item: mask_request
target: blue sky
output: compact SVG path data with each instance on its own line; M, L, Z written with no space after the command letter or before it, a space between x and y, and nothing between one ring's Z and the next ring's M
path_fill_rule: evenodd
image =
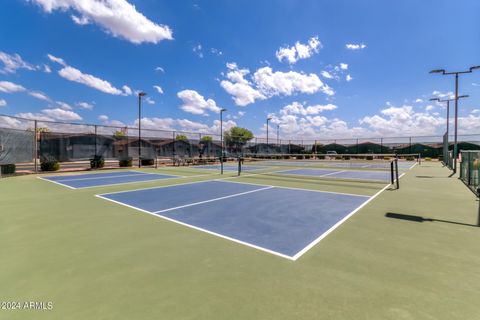
M249 128L259 137L265 134L265 118L272 117L272 131L280 124L283 138L331 138L441 134L445 129L445 107L427 100L434 96L447 97L454 89L454 77L428 74L430 69L465 70L480 63L480 23L476 15L480 12L480 2L472 0L452 1L387 1L383 0L359 1L306 1L174 1L140 0L13 0L2 2L0 13L0 113L38 119L135 126L137 114L137 92L143 90L149 95L144 103L142 124L147 127L207 132L219 132L219 108L227 108L225 127L237 125ZM460 103L460 133L480 133L480 70L461 77L460 92L471 96Z

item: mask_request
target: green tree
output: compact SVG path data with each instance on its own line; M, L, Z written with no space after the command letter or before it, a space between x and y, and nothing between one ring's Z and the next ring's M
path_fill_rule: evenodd
M254 138L254 137L253 133L249 130L245 128L237 127L232 127L231 129L227 130L224 134L225 144L236 152L240 151L241 147L249 141Z
M118 130L114 132L114 137L117 138L121 138L126 137L126 133L124 131Z
M183 141L187 142L188 141L188 137L187 136L182 134L178 134L177 136L176 134L176 140L179 141Z
M208 143L212 142L212 137L210 136L202 136L200 140L201 143Z

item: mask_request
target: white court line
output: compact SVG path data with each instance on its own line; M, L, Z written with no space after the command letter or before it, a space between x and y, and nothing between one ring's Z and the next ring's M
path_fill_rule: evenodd
M344 195L364 197L370 198L347 215L313 241L292 257L275 251L258 246L233 238L192 225L161 215L131 205L107 198L101 195L95 195L96 197L118 204L161 218L165 220L219 237L237 243L284 258L294 261L298 259L322 240L352 216L388 188L392 184L388 184L374 195L371 197L358 195L344 194ZM273 188L277 188L301 190L326 193L341 194L341 193L303 189L283 187L269 186L266 188L254 190L253 192ZM204 182L209 182L208 181L201 181L189 183L184 184L190 184ZM133 190L128 191L109 193L110 194L129 192ZM232 181L232 183L249 184L249 183L236 182ZM213 180L215 181L221 181L229 178ZM138 191L148 189L154 189L152 188L147 188L143 189L139 189ZM399 179L403 177L406 173L401 174ZM156 187L156 188L169 187L169 186ZM158 211L157 213L165 212L163 211ZM213 198L211 201L215 201ZM204 202L209 202L208 200Z
M62 181L74 181L91 180L98 179L96 180L104 179L108 179L126 177L138 176L149 175L159 175L161 174L147 173L143 173L141 174L137 174L117 175L105 176L97 177L77 178L65 179L59 180ZM49 177L45 177L45 180L53 181L54 180L50 180ZM163 174L167 176L173 176L171 175ZM98 175L96 174L90 174L93 175ZM54 177L58 177L56 176L51 176Z
M115 183L90 186L82 187L74 187L55 181L43 178L44 177L37 177L37 178L42 180L60 185L68 188L77 190L78 189L84 189L95 188L112 186L119 185L138 183L152 182L157 181L162 181L176 179L183 179L191 177L196 177L194 176L175 176L169 175L172 177L170 178L164 178L145 180L126 182ZM197 175L200 176L206 176L204 175ZM124 177L122 176L118 176L117 178L120 177ZM76 181L80 180L78 179L79 180L74 180Z
M63 184L59 182L47 179L46 179L43 177L37 176L37 179L42 179L40 180L46 181L52 183L54 183L61 186L66 187L71 189L76 190L77 188L64 184Z
M334 225L316 239L309 244L296 254L293 257L294 262L298 259L309 250L312 248L342 224L361 209L378 196L389 187L392 185L388 184L374 195L367 200L365 202L355 209L342 219L340 220ZM405 175L405 173L403 173L403 174L399 176L399 179Z
M122 191L108 193L104 193L97 196L114 194L125 193L129 192L146 190L163 188L177 186L193 184L205 182L215 181L217 180L201 180L197 181L188 182L180 183L167 185L142 188L134 189ZM213 174L206 174L181 177L183 178L200 177L207 176L218 175L221 173L217 173Z
M237 177L232 177L228 178L224 178L216 179L214 181L233 183L242 184L261 186L269 186L281 189L297 190L301 191L305 191L321 193L325 193L343 195L358 197L369 197L371 196L354 194L329 191L318 190L302 188L290 187L281 186L277 186L265 184L252 183L248 182L232 181L223 181L225 180L233 178L239 178Z
M276 187L272 186L268 186L268 187L252 190L235 194L216 198L198 202L192 203L185 205L170 208L157 211L153 212L155 214L161 213L174 210L183 208L202 204L221 200L235 197L261 191L271 189Z
M246 242L214 232L200 227L188 224L177 220L142 209L120 202L104 197L100 195L96 195L96 197L137 210L168 221L190 228L212 235L237 243L259 250L265 252L290 260L294 260L292 257L275 251L265 248Z

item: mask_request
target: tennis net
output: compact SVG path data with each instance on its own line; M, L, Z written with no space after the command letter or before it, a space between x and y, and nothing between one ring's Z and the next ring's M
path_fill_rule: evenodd
M239 159L239 175L247 175L252 178L257 177L262 179L283 180L287 179L294 180L301 182L329 181L354 183L359 184L371 183L376 184L384 184L389 183L394 184L399 187L398 177L400 172L408 170L420 160L417 154L397 156L393 154L367 154L363 155L357 154L353 155L345 154L322 154L304 155L245 155Z

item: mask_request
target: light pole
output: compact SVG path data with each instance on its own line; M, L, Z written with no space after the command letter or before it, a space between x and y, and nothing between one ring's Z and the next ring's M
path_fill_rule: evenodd
M277 145L279 146L280 145L279 140L279 136L280 124L277 124Z
M269 117L266 120L266 141L267 153L269 153L269 121L273 118Z
M223 134L223 112L227 111L227 109L223 108L220 111L220 127L221 145L221 157L220 161L221 165L221 173L223 176L223 163L224 151Z
M141 105L142 97L146 95L146 93L144 92L139 92L138 95L138 167L141 168Z
M446 130L447 137L448 139L449 131L449 115L450 103L451 101L455 101L455 99L443 99L443 100L439 98L433 98L429 99L431 101L446 102L447 109L447 113ZM469 95L462 95L458 97L458 99L465 98L469 97Z
M473 70L480 69L480 66L471 66L468 71L447 72L443 69L438 69L430 71L430 73L439 73L443 75L455 75L455 109L454 132L454 145L453 156L454 160L453 165L453 173L455 174L457 170L458 144L457 146L458 126L458 101L459 97L458 92L458 84L459 74L472 73Z

